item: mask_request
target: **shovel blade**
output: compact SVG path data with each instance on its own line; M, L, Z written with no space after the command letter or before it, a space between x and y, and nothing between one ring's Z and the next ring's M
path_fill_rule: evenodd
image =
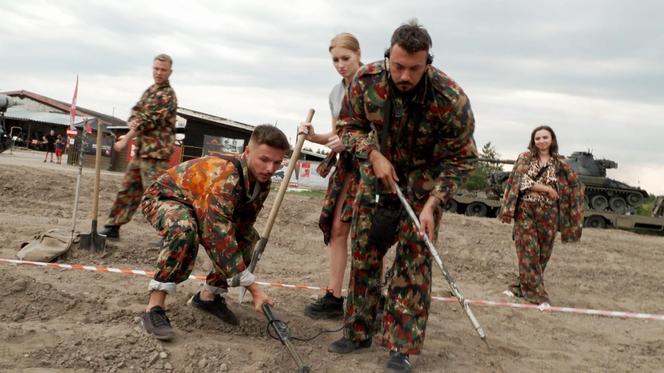
M105 250L106 244L106 236L94 232L89 234L80 234L80 248L86 250L91 250L99 252Z

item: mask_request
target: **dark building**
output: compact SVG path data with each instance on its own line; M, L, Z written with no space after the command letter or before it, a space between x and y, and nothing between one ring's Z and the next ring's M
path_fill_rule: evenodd
M71 104L25 90L14 91L0 92L0 94L14 98L19 104L8 109L4 116L6 130L14 139L14 146L27 148L35 150L44 150L43 137L53 129L56 135L61 135L71 146L77 141L83 140L85 145L95 140L97 123L101 123L107 129L111 126L126 127L126 121L82 107L77 106L74 121L78 136L68 138L67 133L70 122L70 110ZM114 134L106 129L102 135L103 141L102 147L103 151L102 164L103 169L117 170L117 166L113 161L118 157L111 157ZM67 152L67 162L73 164L77 162L78 154L74 151L74 147L70 146ZM84 148L84 166L94 166L94 155ZM87 136L84 140L83 125L87 120L91 123L93 134Z
M255 126L185 108L179 106L177 110L176 139L176 150L171 164L215 153L241 153L247 144ZM21 104L9 109L6 114L7 134L10 127L21 127L16 130L25 143L16 145L28 147L32 143L35 149L40 149L42 136L52 129L66 138L66 132L69 126L69 116L70 104L28 91L20 90L0 93L17 99ZM114 138L128 132L127 122L121 119L77 106L75 123L79 131L78 137L82 136L82 124L88 119L95 119L104 126L104 155L111 154L105 160L103 168L115 171L124 171L130 159L130 145L119 153L111 150ZM325 155L307 149L303 149L300 159L318 161L324 159ZM90 155L84 154L84 162L86 166L90 163L86 158ZM77 156L69 152L72 161L76 160ZM73 146L74 140L70 140ZM96 132L96 122L94 126Z
M225 118L179 107L177 111L178 117L178 126L184 126L184 138L182 142L183 151L182 161L188 160L212 153L218 152L233 153L241 153L248 142L254 127L254 126Z
M212 153L241 153L248 142L252 132L255 126L216 116L180 107L177 112L178 116L178 127L184 127L183 152L182 162L183 161L199 157ZM325 158L326 154L318 153L304 148L301 153L300 159L305 160L321 161Z

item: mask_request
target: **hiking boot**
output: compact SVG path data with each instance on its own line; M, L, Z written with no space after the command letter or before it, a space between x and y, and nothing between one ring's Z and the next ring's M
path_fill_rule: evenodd
M343 317L344 313L343 303L344 301L343 297L337 298L331 292L327 292L324 296L320 298L316 301L306 306L304 312L308 316L314 319L339 319Z
M200 299L200 291L192 298L191 303L193 306L201 310L209 313L217 317L226 323L235 326L239 324L239 321L233 312L228 308L226 304L225 299L218 294L215 294L214 300L210 301L204 301Z
M334 342L329 345L328 350L330 352L342 354L349 353L359 349L369 348L372 343L372 339L370 338L362 341L356 342L349 339L345 337L342 338Z
M99 233L106 236L107 238L112 239L118 239L119 237L119 233L120 225L105 225L104 228Z
M148 311L143 313L141 323L145 331L149 334L160 340L172 340L174 337L174 333L164 309L159 306L155 306Z
M385 366L385 373L407 373L411 372L412 367L407 354L403 354L396 351L390 351L389 356L390 356Z

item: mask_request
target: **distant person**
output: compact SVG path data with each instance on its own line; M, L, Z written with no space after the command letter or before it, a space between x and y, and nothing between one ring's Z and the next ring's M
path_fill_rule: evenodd
M325 244L329 246L329 268L328 289L325 295L306 307L304 312L307 316L317 319L334 319L341 318L344 312L343 305L344 301L341 292L348 252L348 239L354 194L355 167L352 155L346 151L338 135L337 122L341 108L342 101L353 77L362 64L359 41L351 33L342 33L335 36L331 41L328 49L335 69L342 78L341 82L334 86L329 96L329 103L332 116L331 131L321 134L316 134L311 123L303 123L300 127L300 132L305 134L306 140L327 146L331 151L317 171L321 176L326 177L330 172L330 168L334 165L334 171L329 177L329 182L319 222Z
M499 216L500 222L509 223L514 219L513 236L517 253L519 272L518 281L510 286L505 295L523 298L527 302L549 307L550 301L544 285L543 275L552 253L556 232L560 230L563 243L579 241L582 231L584 198L582 185L573 170L558 153L558 145L555 133L550 126L539 126L532 131L527 151L520 154L508 179L501 205Z
M50 162L53 163L53 158L55 150L55 145L56 139L55 132L52 128L47 135L43 136L43 142L46 146L46 154L43 162L46 163L49 155L50 153Z
M63 138L61 134L58 134L55 143L55 153L57 161L57 164L61 164L62 155L63 155L65 147L65 144Z
M163 238L163 248L159 256L156 273L149 284L150 298L142 319L143 328L157 339L168 340L173 338L174 334L165 311L166 296L175 292L176 284L183 282L190 276L195 263L199 244L204 247L213 264L202 289L190 300L193 306L216 316L224 322L233 325L239 324L237 318L227 306L222 294L227 292L228 282L234 275L240 274L240 285L246 287L253 297L254 309L260 313L263 302L272 303L271 299L255 284L255 276L248 271L254 245L259 237L253 226L270 190L271 178L289 149L288 139L278 128L268 125L262 125L255 128L240 159L211 156L190 160L170 169L146 190L141 206L146 217Z
M99 232L110 238L119 238L119 231L121 226L130 221L140 202L144 190L162 174L168 167L168 163L172 153L175 140L175 133L177 102L176 94L169 82L169 78L172 72L172 58L165 54L158 54L153 61L152 71L154 82L143 94L141 98L132 109L128 123L129 131L126 135L120 136L118 140L114 145L114 149L119 152L125 148L130 139L135 139L136 151L127 167L121 188L116 197L103 230Z

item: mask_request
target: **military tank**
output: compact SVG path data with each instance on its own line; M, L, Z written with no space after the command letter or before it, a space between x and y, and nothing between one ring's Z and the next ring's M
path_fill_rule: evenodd
M564 160L573 168L585 186L585 197L586 207L593 210L613 212L619 214L634 213L639 206L644 203L649 194L644 190L606 177L606 170L617 168L617 163L611 160L603 159L594 159L593 153L576 151ZM504 190L506 182L509 176L509 172L495 172L489 176L490 189L493 193L500 196Z
M586 203L589 208L601 211L608 211L620 214L624 214L628 212L633 213L640 205L644 203L649 194L641 188L631 186L622 182L606 177L606 170L615 168L619 165L614 161L605 159L594 159L593 153L587 152L573 152L570 156L566 158L567 163L576 171L580 179L585 184L585 193Z

